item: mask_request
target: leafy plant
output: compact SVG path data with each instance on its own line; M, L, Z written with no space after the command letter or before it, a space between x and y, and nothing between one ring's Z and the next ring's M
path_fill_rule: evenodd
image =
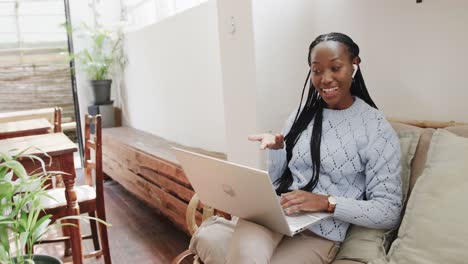
M52 215L48 214L40 214L45 210L41 204L41 198L46 197L54 199L47 194L47 187L46 182L55 174L63 174L63 172L47 172L45 168L45 163L41 158L31 155L26 155L24 150L17 155L11 156L0 152L0 263L33 263L31 254L33 245L38 241L50 230L55 226L50 225ZM18 160L19 158L30 159L40 164L40 170L29 175L23 166ZM93 219L107 225L108 224L96 218L85 216L62 217L60 220L73 219Z
M71 58L76 60L78 67L82 69L87 75L90 80L103 80L110 79L118 67L122 67L125 63L125 57L123 53L123 34L120 29L114 30L110 30L103 28L92 28L84 24L82 28L74 29L68 24L64 24L64 25L68 32L77 32L79 37L88 40L91 44L90 49L86 48L81 52L71 55Z

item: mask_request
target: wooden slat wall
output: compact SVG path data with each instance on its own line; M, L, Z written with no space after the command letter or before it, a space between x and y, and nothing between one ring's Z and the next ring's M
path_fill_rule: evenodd
M126 127L119 128L109 128L103 129L103 167L104 173L119 183L126 189L140 199L156 209L168 218L177 226L189 234L185 220L186 210L189 202L194 193L182 169L170 150L172 146L182 147L175 143L167 141L159 137L134 129ZM203 152L225 159L225 155L220 153ZM201 214L198 211L195 216L199 224L201 221ZM197 151L202 152L202 150L197 149Z
M17 65L4 65L0 64L0 112L16 111L34 109L45 108L57 106L62 107L62 123L66 123L74 121L74 109L69 66L64 60L64 63L33 64Z

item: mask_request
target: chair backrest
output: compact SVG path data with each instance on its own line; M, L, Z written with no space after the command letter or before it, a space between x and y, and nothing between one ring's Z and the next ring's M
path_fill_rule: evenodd
M101 133L102 129L102 121L101 115L92 116L86 113L85 118L85 147L84 156L85 160L84 165L84 175L85 183L91 186L95 186L96 190L97 200L103 200L103 181L102 158L102 137ZM93 172L94 171L95 178L93 181Z
M62 108L60 107L54 107L54 118L53 122L54 128L54 133L61 132L62 132L62 121L61 123L62 115Z

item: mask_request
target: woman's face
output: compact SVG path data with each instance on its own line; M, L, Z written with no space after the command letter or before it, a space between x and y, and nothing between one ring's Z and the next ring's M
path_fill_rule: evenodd
M354 100L351 94L350 88L351 90L353 68L349 52L346 46L340 42L332 41L324 41L316 45L311 52L311 81L317 91L327 104L327 108L339 110L345 109L351 106Z

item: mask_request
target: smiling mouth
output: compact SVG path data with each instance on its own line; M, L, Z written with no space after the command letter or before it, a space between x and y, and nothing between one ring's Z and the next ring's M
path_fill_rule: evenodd
M331 88L323 88L321 89L325 94L330 93L331 93L338 90L338 87L335 87Z

